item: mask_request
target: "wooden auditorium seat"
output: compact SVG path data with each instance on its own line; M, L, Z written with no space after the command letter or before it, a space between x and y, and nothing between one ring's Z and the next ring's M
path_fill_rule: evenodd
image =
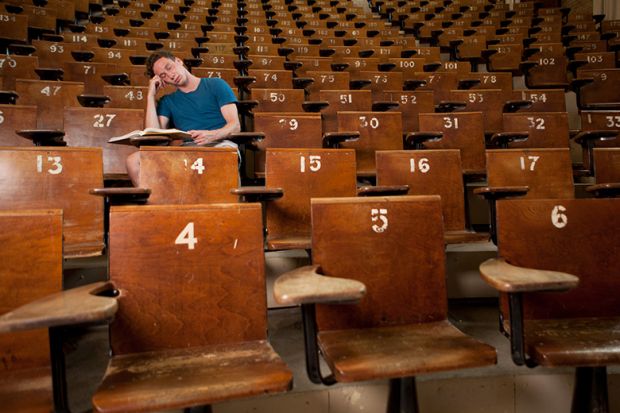
M2 104L0 107L0 146L33 146L31 142L17 134L16 131L23 130L32 130L37 128L37 107L29 105L6 105Z
M608 293L618 288L617 270L620 266L620 254L616 254L620 239L618 213L620 199L547 199L543 200L501 200L497 206L498 230L498 258L484 262L479 268L483 279L502 293L500 329L510 337L512 358L516 365L576 368L572 407L573 412L609 412L606 366L620 363L619 337L617 327L620 315L617 295Z
M238 156L236 149L228 148L184 147L170 146L141 146L140 151L140 172L139 181L141 187L150 189L151 193L148 199L148 204L195 204L218 203L236 203L238 198L229 192L239 186Z
M292 374L268 342L264 269L263 240L260 206L255 204L215 204L211 205L167 205L113 207L111 213L110 236L110 280L118 294L118 312L110 327L111 358L104 378L92 399L96 412L132 412L187 408L211 404L230 399L287 391L291 388ZM153 265L158 268L145 281L144 275ZM186 284L192 288L174 288Z
M13 148L3 147L0 152L3 167L0 203L0 209L19 209L56 208L63 209L64 225L63 233L64 241L64 257L69 258L96 256L101 254L103 247L103 202L89 195L89 189L103 186L102 161L101 149L91 148L53 148L27 147Z
M37 122L37 128L42 129L52 129L63 130L63 112L65 107L75 106L80 107L77 97L84 92L84 84L79 82L28 80L16 79L16 90L18 97L17 103L21 105L35 105L38 107Z
M446 243L458 243L480 241L485 241L489 240L489 234L477 233L467 229L468 223L467 205L460 159L460 152L456 150L438 150L376 151L377 179L377 185L409 185L409 195L440 195L444 221L445 237Z
M266 249L271 250L294 249L310 249L311 244L310 235L310 198L337 196L356 196L356 172L355 152L350 149L329 149L315 148L303 149L266 149L265 187L243 187L233 192L248 201L259 200L266 200Z
M67 386L64 369L63 331L69 325L108 321L116 311L115 299L95 296L106 284L100 283L62 292L63 280L63 211L56 209L30 209L26 208L18 210L3 209L0 213L0 240L3 247L0 252L0 257L5 264L0 271L3 287L0 291L0 353L3 361L0 365L0 401L3 410L14 412L33 412L68 411Z
M144 109L99 108L67 107L64 110L64 124L65 140L69 146L80 147L101 148L103 152L104 174L107 179L113 179L123 177L127 174L125 163L127 156L136 150L133 146L108 143L109 138L123 135L134 130L141 130L144 123Z
M278 303L286 305L301 305L304 325L307 370L310 380L315 383L355 382L390 378L391 389L387 411L418 412L414 377L425 373L491 365L496 362L495 349L462 333L448 321L445 279L444 238L440 200L438 196L401 196L370 198L329 198L312 200L312 228L313 266L299 268L279 277L274 286L274 295ZM319 350L331 373L323 376L320 368ZM391 257L395 250L400 251L397 265Z
M588 192L592 193L597 197L619 196L620 192L620 148L593 148L594 177L597 183L586 188Z

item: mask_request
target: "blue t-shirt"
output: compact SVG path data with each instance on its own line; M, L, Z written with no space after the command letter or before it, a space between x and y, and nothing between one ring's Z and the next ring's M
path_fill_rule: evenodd
M191 92L186 93L179 90L165 96L159 101L157 111L158 115L167 117L175 128L186 131L191 130L212 130L221 128L227 123L222 115L220 108L225 105L236 102L237 100L232 90L225 81L219 78L202 78L197 89Z

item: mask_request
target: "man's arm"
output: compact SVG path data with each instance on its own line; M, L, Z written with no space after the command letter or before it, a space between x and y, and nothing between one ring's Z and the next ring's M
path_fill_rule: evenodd
M240 124L236 104L232 103L222 106L220 109L223 116L227 123L221 128L214 130L192 130L188 131L194 140L198 145L203 145L227 138L230 134L240 132Z
M163 83L158 76L154 76L150 81L147 96L147 103L145 117L145 128L154 128L167 129L169 122L169 118L162 116L158 116L157 112L156 95L158 90Z

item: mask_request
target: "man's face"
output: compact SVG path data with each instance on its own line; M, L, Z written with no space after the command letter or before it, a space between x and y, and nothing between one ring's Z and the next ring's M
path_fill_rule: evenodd
M179 86L185 83L187 79L186 72L181 60L178 57L173 60L166 58L159 58L153 65L153 72L166 84L174 86Z

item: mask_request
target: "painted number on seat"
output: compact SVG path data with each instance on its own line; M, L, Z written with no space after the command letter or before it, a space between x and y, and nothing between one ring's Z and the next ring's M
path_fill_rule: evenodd
M186 244L188 249L193 250L196 243L198 243L198 239L194 235L194 223L190 221L179 234L175 240L175 244L180 245Z
M556 205L553 209L551 215L551 220L553 225L558 228L564 228L567 224L568 219L566 213L565 215L566 209L563 205Z
M321 168L321 156L317 155L310 155L307 160L305 156L300 156L300 172L305 173L307 168L312 172L318 172ZM308 164L308 166L305 165Z
M47 156L46 161L52 164L50 169L47 169L47 173L54 175L60 174L63 169L62 160L60 156ZM38 173L43 173L44 165L43 167L44 159L44 155L37 155L36 161L37 163L36 167Z
M383 208L379 209L373 208L371 210L371 214L372 230L377 233L382 233L386 231L388 227L388 219L387 215L389 210Z
M410 171L411 173L415 173L416 169L416 164L417 166L417 170L418 170L422 173L426 173L430 171L430 166L428 158L423 158L419 159L417 163L416 162L414 158L410 158Z
M540 157L541 156L521 156L520 159L520 164L521 170L528 170L533 171L535 170L535 166Z

